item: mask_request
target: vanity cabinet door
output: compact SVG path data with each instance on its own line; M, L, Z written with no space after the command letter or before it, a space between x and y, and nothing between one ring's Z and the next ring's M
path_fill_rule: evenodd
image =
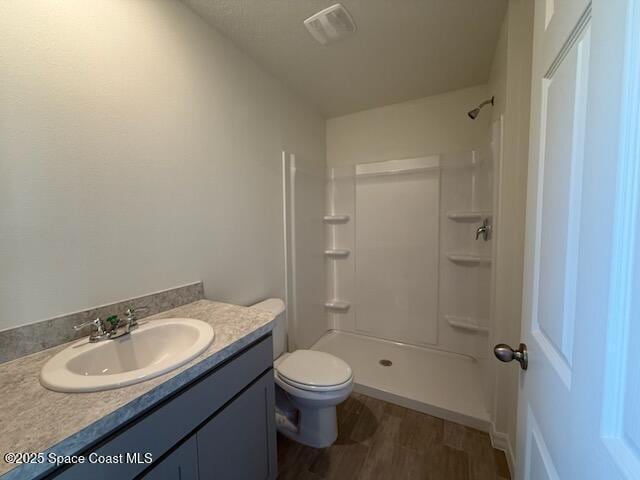
M276 441L273 370L269 370L244 391L197 432L197 445L200 480L252 480L275 479L277 474Z
M157 463L157 465L152 466L151 470L143 474L140 478L146 480L198 480L198 454L195 434L193 435L179 447Z

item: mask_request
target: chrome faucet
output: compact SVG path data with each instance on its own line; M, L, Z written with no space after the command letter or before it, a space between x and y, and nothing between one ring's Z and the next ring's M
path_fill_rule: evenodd
M93 331L89 337L89 342L94 343L105 340L111 338L106 326L100 317L97 317L96 319L82 323L73 327L77 331L82 329L88 326L95 326L95 331Z
M129 307L125 312L126 318L122 321L115 315L108 318L106 323L99 317L94 320L88 321L73 327L76 331L89 326L94 326L95 330L89 337L89 343L95 343L101 341L113 339L126 335L138 327L138 320L136 314L137 312L149 310L146 306L137 308Z
M481 226L477 228L476 233L476 239L477 241L482 234L482 236L484 241L488 241L488 238L489 240L491 234L492 228L489 222L489 218L485 218Z

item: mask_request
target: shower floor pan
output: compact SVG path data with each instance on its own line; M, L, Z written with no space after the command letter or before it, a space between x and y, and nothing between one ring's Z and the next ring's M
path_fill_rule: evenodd
M409 345L341 331L329 331L313 345L312 349L333 354L350 364L355 376L355 391L383 400L448 420L485 431L489 430L489 417L485 407L481 383L481 371L478 363L471 358L462 355Z

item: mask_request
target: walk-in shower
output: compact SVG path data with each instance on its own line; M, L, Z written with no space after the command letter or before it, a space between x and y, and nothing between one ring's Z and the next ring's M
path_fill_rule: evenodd
M480 429L489 429L493 397L493 355L488 344L493 340L492 311L495 247L491 232L499 226L493 209L499 198L493 186L501 155L502 126L495 122L488 145L471 150L420 157L367 162L330 168L326 174L312 169L298 156L283 154L284 221L289 349L312 349L332 354L346 361L354 371L356 391Z
M346 360L354 370L357 391L482 429L487 427L489 419L483 382L486 377L491 300L492 240L477 234L478 229L492 225L493 183L493 160L488 150L368 163L330 169L327 182L327 213L325 217L327 292L326 310L329 331L312 348L333 354Z

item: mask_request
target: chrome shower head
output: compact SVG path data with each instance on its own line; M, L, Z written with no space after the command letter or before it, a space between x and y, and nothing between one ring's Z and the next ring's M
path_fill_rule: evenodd
M468 112L468 116L472 119L475 120L478 116L481 110L485 105L489 104L494 105L494 98L492 95L491 99L485 101L472 110Z

